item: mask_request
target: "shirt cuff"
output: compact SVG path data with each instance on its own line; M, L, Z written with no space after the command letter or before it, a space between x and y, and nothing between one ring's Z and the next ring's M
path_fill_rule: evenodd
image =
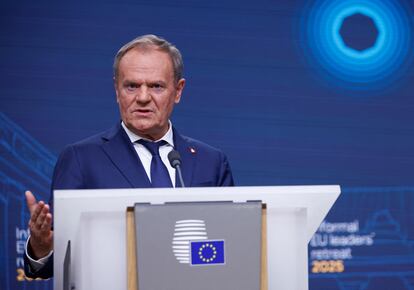
M29 245L28 244L31 236L29 234L29 236L26 242L25 249L25 254L28 259L30 266L34 272L35 272L41 269L48 261L53 253L53 250L48 253L48 255L37 260L36 260L29 255L29 251L28 249Z

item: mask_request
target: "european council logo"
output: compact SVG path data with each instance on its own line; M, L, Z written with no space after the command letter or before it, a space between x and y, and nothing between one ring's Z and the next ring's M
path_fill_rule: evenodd
M216 265L225 264L225 253L224 240L206 240L202 241L190 241L191 247L191 265Z
M173 252L178 262L184 264L190 264L190 242L193 241L207 240L208 239L205 222L202 220L190 219L188 220L182 220L176 221L173 240L172 245Z

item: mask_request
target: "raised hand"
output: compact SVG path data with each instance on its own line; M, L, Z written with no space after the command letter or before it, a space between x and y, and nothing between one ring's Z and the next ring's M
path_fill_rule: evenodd
M48 204L46 204L42 201L37 202L35 196L29 191L25 192L27 204L31 217L29 222L29 226L31 235L29 242L31 253L34 257L32 258L38 259L47 256L52 249L53 251L53 231L51 230L52 224L52 215Z

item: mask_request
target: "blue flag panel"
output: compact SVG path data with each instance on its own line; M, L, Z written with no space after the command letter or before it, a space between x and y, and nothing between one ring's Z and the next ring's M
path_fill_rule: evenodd
M225 253L224 240L207 240L203 241L191 242L191 265L210 265L225 264Z

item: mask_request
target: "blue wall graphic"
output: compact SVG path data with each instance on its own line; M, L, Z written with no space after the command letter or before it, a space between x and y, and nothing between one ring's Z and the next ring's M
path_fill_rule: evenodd
M372 0L358 1L354 0L336 1L319 0L312 3L304 13L300 29L303 37L309 60L317 62L319 71L336 83L352 89L367 90L383 90L401 78L405 77L411 64L413 47L412 14L409 7L398 1L384 0L380 1Z
M414 204L414 187L374 188L375 187L351 188L344 187L342 195L309 244L310 276L311 285L316 289L344 289L348 290L357 289L365 290L378 289L414 289L414 215L412 211Z
M309 244L310 289L349 290L414 289L414 139L413 2L406 0L314 0L281 1L277 0L239 1L125 0L52 2L20 0L0 2L1 31L0 36L0 254L0 289L51 289L51 281L29 281L22 276L22 249L27 236L28 215L23 192L29 188L41 199L48 200L50 181L56 158L65 146L108 128L120 120L112 82L112 60L119 47L137 35L153 33L163 36L176 44L184 56L186 87L180 104L176 108L171 120L180 132L222 149L229 156L237 185L341 184L343 193Z
M0 113L0 190L1 194L0 198L1 210L0 230L1 236L0 257L2 261L7 261L3 265L0 275L2 285L1 289L18 289L23 287L22 283L29 280L24 276L23 269L23 261L24 247L28 236L27 225L29 218L24 195L24 190L31 189L40 199L48 200L51 175L55 161L55 157L45 148L13 122L7 118L4 114ZM37 282L36 289L49 289L51 285L47 282Z

